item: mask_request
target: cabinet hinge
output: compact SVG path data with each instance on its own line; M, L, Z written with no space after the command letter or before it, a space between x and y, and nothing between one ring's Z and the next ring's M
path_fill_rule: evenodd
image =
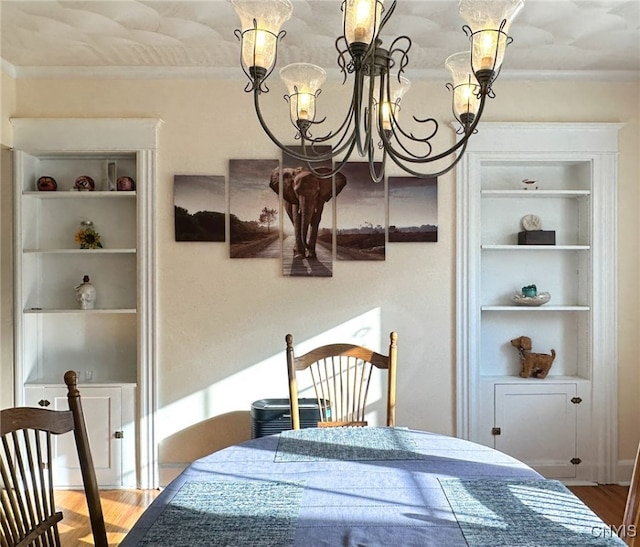
M499 427L493 427L491 431L491 434L495 436L501 434L501 428Z
M571 400L572 403L575 404L580 404L582 402L582 398L578 397L573 397Z
M580 464L582 460L579 458L575 457L570 460L570 463L574 465L578 465Z
M117 431L114 433L114 437L117 439L121 439L124 438L124 432L122 431Z

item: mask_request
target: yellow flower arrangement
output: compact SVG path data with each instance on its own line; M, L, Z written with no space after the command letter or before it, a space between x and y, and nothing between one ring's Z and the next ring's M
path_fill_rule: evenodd
M100 239L100 235L93 227L93 223L90 221L84 221L81 223L83 227L75 234L74 240L79 244L81 249L92 249L103 248Z

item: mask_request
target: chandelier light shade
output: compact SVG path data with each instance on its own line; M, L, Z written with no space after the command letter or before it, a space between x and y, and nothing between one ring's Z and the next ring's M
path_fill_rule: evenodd
M524 0L460 0L460 14L467 23L471 41L471 64L473 71L479 79L485 77L493 81L497 76L503 63L506 47L509 41L508 35L512 22L524 5Z
M241 42L241 66L250 80L244 90L253 93L255 111L262 128L271 140L290 156L303 162L320 177L329 177L342 169L354 152L367 159L372 179L377 182L383 179L387 161L391 161L405 172L418 177L436 177L451 170L460 159L481 118L486 100L494 96L492 85L499 75L507 46L512 40L508 33L512 22L524 5L524 0L459 0L459 12L467 24L462 27L470 40L470 50L450 55L444 64L451 74L453 82L446 85L452 92L453 113L460 126L460 138L447 150L436 152L432 143L440 127L434 117L413 115L410 121L411 129L404 128L399 122L401 103L411 84L403 73L408 65L411 38L399 35L385 48L379 34L395 10L396 0L387 6L380 0L342 0L342 34L336 39L337 63L343 75L343 84L351 80L351 98L348 109L337 129L326 132L322 125L326 118L317 119L317 103L327 74L323 68L307 63L294 63L280 69L280 76L287 88L291 122L296 129L295 138L301 144L294 148L286 146L270 129L261 111L259 99L269 91L266 81L276 65L278 43L287 33L280 28L292 16L291 0L230 0L243 26L234 32ZM320 173L313 167L329 161L334 161L334 169Z
M362 53L365 51L377 35L380 25L383 7L383 0L345 0L342 7L343 13L344 37L351 48L359 49Z
M290 114L292 123L297 129L301 130L300 126L304 124L306 125L315 121L315 107L316 95L320 93L320 86L326 81L326 71L319 66L307 63L295 63L286 66L280 70L280 76L287 87L289 94L284 97L290 102Z
M399 116L401 100L410 87L410 82L406 77L395 74L391 74L389 78L389 97L387 100L386 90L383 90L383 96L385 100L381 103L381 126L384 131L391 131Z
M453 83L448 85L453 93L453 112L456 119L463 127L473 121L478 113L480 101L479 97L480 87L471 70L471 66L469 60L469 52L464 51L454 54L447 58L445 62L446 68L450 71Z
M282 26L291 16L293 9L289 0L230 0L241 21L242 29L242 60L243 66L250 77L257 73L261 78L265 78L272 70L275 64L277 48L277 43L280 37L280 30Z

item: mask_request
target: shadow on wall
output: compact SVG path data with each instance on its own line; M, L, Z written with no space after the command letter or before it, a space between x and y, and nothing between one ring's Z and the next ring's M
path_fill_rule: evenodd
M250 411L236 411L210 418L180 431L166 438L160 443L159 456L160 466L187 465L193 461L221 449L249 440L251 436L251 416Z

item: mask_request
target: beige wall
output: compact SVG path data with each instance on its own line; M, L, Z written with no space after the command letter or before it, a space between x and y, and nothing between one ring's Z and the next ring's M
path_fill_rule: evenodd
M11 77L0 70L0 136L0 232L2 236L0 240L0 409L9 406L13 403L13 337L12 326L13 322L12 275L12 165L10 148L13 138L9 118L15 110L15 82Z
M227 175L229 158L279 158L278 151L261 132L252 110L252 97L243 92L244 82L197 80L72 81L66 80L18 80L15 116L157 117L163 120L159 135L156 226L158 270L158 355L161 456L162 464L178 464L249 436L248 408L254 399L286 396L286 376L283 350L285 333L292 332L298 341L308 341L335 333L343 339L365 333L364 338L384 348L389 330L399 331L398 424L447 433L455 433L455 176L449 173L439 180L439 243L389 245L385 263L335 263L333 279L283 278L278 260L229 260L227 244L175 243L173 231L173 175L193 173ZM632 459L639 438L640 376L637 360L640 321L638 243L639 224L639 87L637 83L555 83L498 81L496 98L487 106L487 121L601 121L626 123L620 135L619 194L619 297L620 459ZM449 126L449 98L443 84L414 84L404 109L408 114L415 108L440 115L444 133L441 144L454 141ZM269 98L284 113L283 92L276 88ZM283 140L293 142L292 129L282 122ZM321 99L328 102L334 90L329 85ZM3 310L9 294L3 291Z

